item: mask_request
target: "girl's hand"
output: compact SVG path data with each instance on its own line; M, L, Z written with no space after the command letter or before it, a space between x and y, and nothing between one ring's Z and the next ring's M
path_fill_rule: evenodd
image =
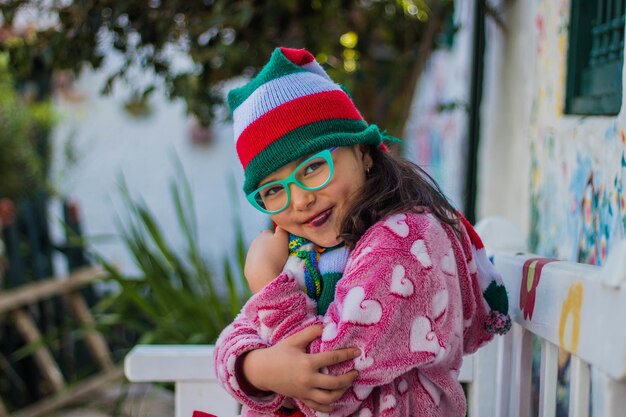
M289 241L289 235L285 230L277 226L274 232L267 230L262 232L251 244L247 254L244 270L244 274L253 293L258 292L281 273L289 255L288 245Z
M306 348L310 342L321 336L323 329L321 325L315 325L307 328L279 342L272 347L250 351L243 360L243 372L249 383L261 390L274 392L292 398L298 399L314 410L328 413L333 410L330 404L338 400L352 384L359 371L353 370L341 375L328 375L320 372L321 368L357 358L361 353L359 349L349 348L315 354L306 354Z

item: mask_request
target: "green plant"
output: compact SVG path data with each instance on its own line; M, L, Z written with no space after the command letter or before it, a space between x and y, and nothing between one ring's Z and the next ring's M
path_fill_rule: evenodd
M102 312L101 323L110 326L122 326L139 336L138 343L182 344L214 342L222 329L230 323L249 294L243 276L243 263L245 259L245 248L240 219L235 219L236 244L234 261L224 254L221 276L214 272L203 257L198 246L198 231L191 190L184 174L170 184L171 197L176 209L177 219L186 243L184 250L178 251L174 249L158 226L154 216L145 203L132 198L127 186L122 182L121 191L130 216L124 225L120 222L123 241L141 272L138 276L129 276L122 273L113 265L98 256L100 261L110 275L110 279L119 284L119 291L104 299L97 308ZM179 171L183 172L179 162Z
M53 110L50 102L28 102L17 94L14 84L13 78L9 70L8 56L0 53L0 150L0 197L15 199L31 196L35 191L40 191L48 186L45 173L49 150L38 142L52 128L55 119Z

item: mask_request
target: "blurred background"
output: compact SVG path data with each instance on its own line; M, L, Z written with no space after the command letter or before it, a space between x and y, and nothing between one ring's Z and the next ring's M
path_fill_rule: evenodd
M125 354L137 343L212 343L249 295L241 271L247 245L269 222L248 204L241 193L242 170L235 154L230 117L224 102L226 92L255 75L278 45L308 49L334 80L347 88L365 118L404 140L393 150L420 164L436 179L454 205L473 222L487 216L504 216L526 234L530 250L545 256L601 265L614 240L625 235L626 223L626 139L622 109L624 30L624 1L614 0L593 3L580 0L382 0L162 1L158 0L98 1L0 1L0 406L0 416L77 415L171 415L172 399L168 386L138 388L124 381L119 367ZM562 399L566 398L568 356L562 354Z

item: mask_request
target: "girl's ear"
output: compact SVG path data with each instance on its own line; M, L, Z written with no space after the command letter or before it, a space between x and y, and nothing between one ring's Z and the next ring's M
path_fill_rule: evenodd
M370 153L368 146L363 144L359 144L358 147L358 155L360 158L362 162L364 167L369 171L373 164L373 159Z

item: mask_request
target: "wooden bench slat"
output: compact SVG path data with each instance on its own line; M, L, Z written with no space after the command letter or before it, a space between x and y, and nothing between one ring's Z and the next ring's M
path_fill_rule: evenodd
M44 344L34 351L34 357L44 377L50 384L52 388L55 392L61 392L65 387L65 383L64 378L48 348ZM11 312L12 317L14 318L17 329L27 342L36 343L42 339L41 335L36 325L29 314L21 309L18 309Z
M125 356L125 375L131 382L170 382L179 380L198 381L215 381L215 371L213 365L213 359L214 345L137 345ZM166 362L167 366L163 366Z
M558 347L543 338L541 344L541 359L540 382L539 417L555 417L556 413L556 398L558 367Z
M593 415L618 416L623 416L626 409L626 381L616 381L609 376L603 373L601 378L602 382L602 386L597 388L594 384L594 390L599 389L603 395L603 410L604 414L597 413L595 409Z
M509 416L530 417L531 413L531 383L532 357L533 353L532 348L532 334L517 324L514 324L512 329L513 335L512 372L511 379L506 383L510 392L510 411L505 415Z
M495 401L494 417L507 417L510 409L510 388L512 372L513 331L505 335L496 339L497 347L497 361Z
M473 382L480 378L481 384L468 384L468 400L467 407L469 415L493 415L493 411L492 402L488 400L492 397L495 389L495 382L496 364L493 360L496 349L496 345L486 345L474 355L463 358L463 362L458 380L465 383ZM466 372L464 377L464 369L469 367L471 372ZM480 374L473 371L477 369L480 369Z
M66 278L62 279L49 278L44 281L25 285L15 289L6 291L0 294L0 314L31 304L38 302L40 300L67 293L84 286L106 275L100 267L88 267L78 269Z
M575 356L571 356L570 373L570 385L569 408L569 417L589 417L590 383L590 369L589 365L581 359Z

